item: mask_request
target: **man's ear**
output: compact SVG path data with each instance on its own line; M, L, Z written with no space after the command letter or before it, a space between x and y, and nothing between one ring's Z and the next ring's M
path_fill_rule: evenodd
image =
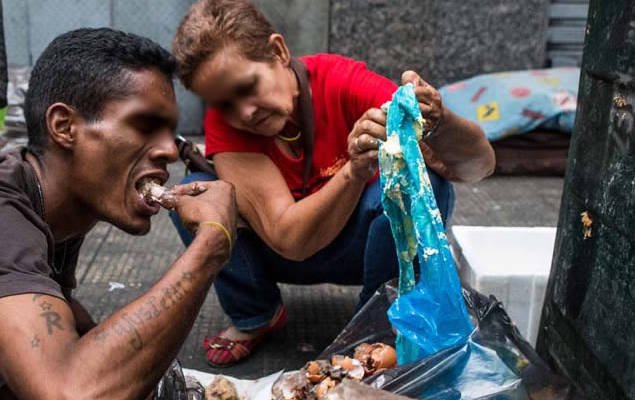
M46 122L49 136L52 141L61 147L67 149L71 148L74 144L76 140L77 126L79 116L76 110L67 104L57 102L48 107L46 114Z
M288 47L283 36L278 33L274 33L270 35L268 42L272 49L274 53L274 57L281 61L284 67L289 65L291 59L291 55Z

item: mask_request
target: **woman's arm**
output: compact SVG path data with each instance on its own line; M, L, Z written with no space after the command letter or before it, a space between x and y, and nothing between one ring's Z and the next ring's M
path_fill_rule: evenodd
M266 155L255 153L226 152L214 155L213 159L219 177L234 184L240 213L264 242L285 258L300 261L309 257L332 242L344 227L356 206L368 180L375 174L377 167L377 143L375 138L385 139L385 115L380 109L371 109L360 118L348 137L349 160L320 190L296 202L279 170Z

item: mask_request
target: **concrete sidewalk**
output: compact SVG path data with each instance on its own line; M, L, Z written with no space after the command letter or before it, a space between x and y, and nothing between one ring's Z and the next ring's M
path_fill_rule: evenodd
M190 334L180 352L179 357L184 367L243 378L257 378L282 369L297 369L328 345L352 317L360 287L329 285L302 286L281 285L282 294L289 313L289 321L287 327L259 350L247 361L222 370L210 368L206 363L201 344L205 335L215 333L229 322L219 306L215 293L211 290ZM101 223L87 236L79 261L77 276L79 286L75 293L97 320L103 319L147 290L184 249L165 212L163 210L153 221L152 231L144 237L130 236L111 226ZM556 226L563 182L563 178L527 177L494 177L476 184L456 184L457 201L453 223L462 225L537 226ZM183 176L183 167L181 163L170 166L172 184Z

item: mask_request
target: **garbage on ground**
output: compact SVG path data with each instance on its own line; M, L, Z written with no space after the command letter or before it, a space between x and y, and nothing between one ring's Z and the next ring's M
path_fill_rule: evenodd
M584 398L569 381L555 374L540 358L532 347L520 334L500 303L492 296L486 297L471 289L464 289L462 293L475 328L466 343L450 348L416 362L383 370L364 378L361 382L364 386L354 385L352 379L347 379L327 392L324 399L372 398L392 400L387 392L408 398L432 400L482 400L496 398L511 400L575 400ZM332 343L318 356L316 360L331 360L334 355L354 357L356 347L363 343L382 343L394 345L396 336L385 313L397 295L396 281L383 286L355 316ZM175 362L162 381L162 393L157 399L204 399L204 389L219 376L191 369L182 369ZM270 400L274 398L274 387L290 377L306 382L308 364L303 370L275 373L256 380L242 380L227 376L223 377L233 384L240 400ZM363 397L345 397L354 390L365 393Z
M397 355L393 347L380 342L376 343L362 343L355 347L353 354L349 355L335 354L328 359L320 359L307 362L304 367L297 371L284 375L276 381L272 389L273 400L321 400L326 399L328 394L338 386L345 382L353 381L358 382L375 374L397 366Z
M110 292L121 289L125 289L126 287L124 283L110 281L108 291Z
M489 399L499 395L508 400L545 399L584 399L570 382L552 372L540 358L530 344L522 337L498 300L494 296L486 297L471 289L464 288L462 294L475 327L467 342L442 351L418 361L390 369L362 381L373 387L412 398L430 400L477 399ZM395 281L383 286L354 317L333 342L318 358L327 359L333 354L349 354L359 343L377 341L392 344L396 338L385 312L398 295Z

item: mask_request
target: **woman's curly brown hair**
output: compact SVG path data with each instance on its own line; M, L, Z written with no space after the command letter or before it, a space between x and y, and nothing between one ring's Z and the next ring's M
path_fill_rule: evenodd
M273 61L274 54L268 40L275 31L272 25L262 13L250 2L243 0L199 0L192 6L179 25L172 46L172 51L178 63L177 74L186 88L191 88L193 77L201 63L207 60L223 48L231 46L237 47L243 56L252 61Z

